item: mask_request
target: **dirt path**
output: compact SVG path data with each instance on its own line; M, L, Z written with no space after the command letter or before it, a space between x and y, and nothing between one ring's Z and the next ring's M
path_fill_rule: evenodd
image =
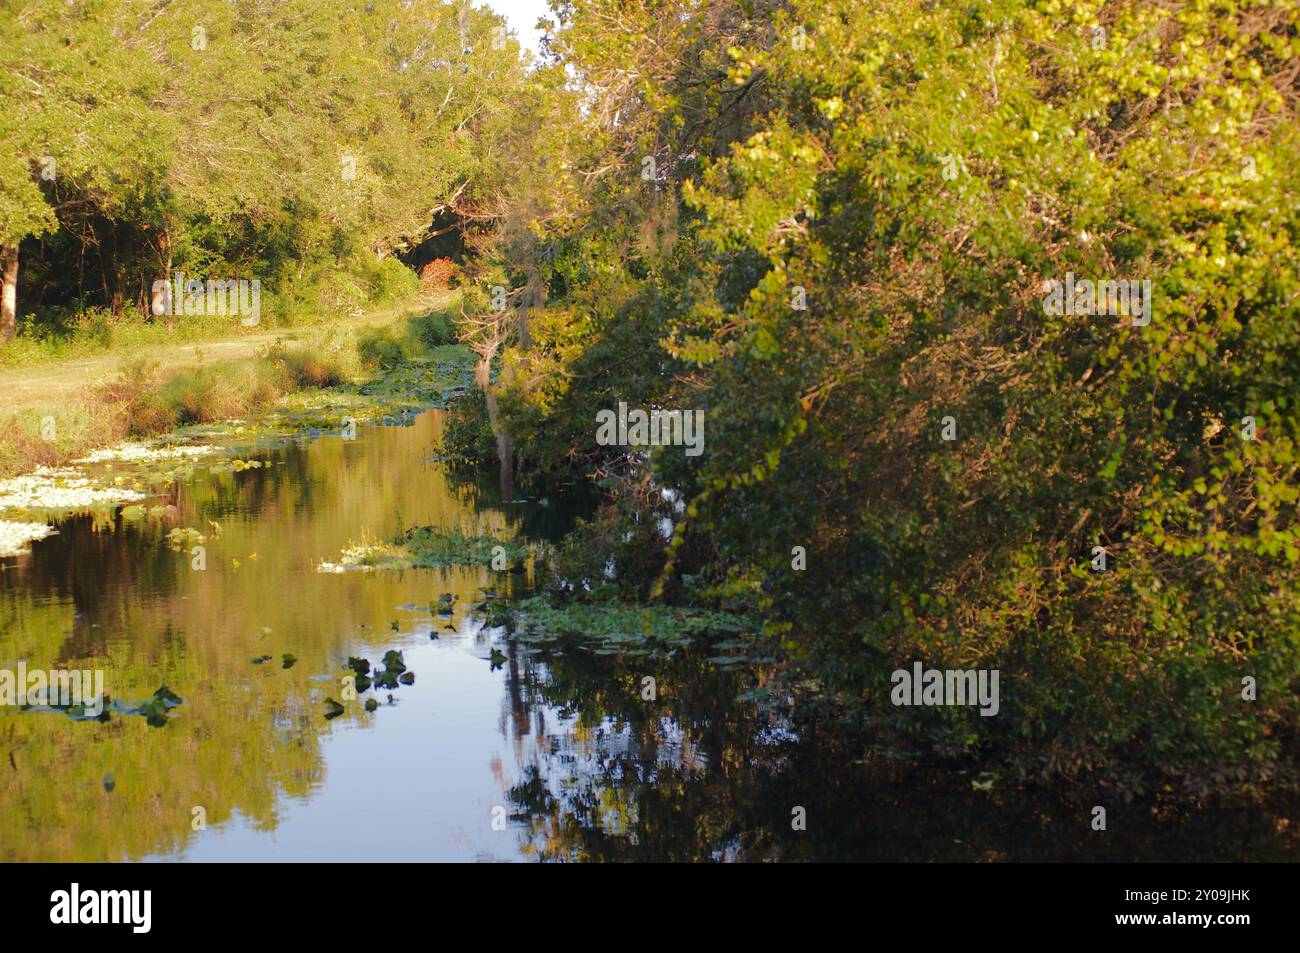
M317 330L342 326L358 329L392 322L401 316L429 309L429 303L416 308L383 309L336 321L327 325L277 329L196 343L161 345L137 349L116 349L100 354L32 367L0 369L0 409L12 409L38 401L43 402L76 395L89 385L118 376L125 362L141 357L152 359L166 367L180 369L224 363L255 356L267 345L279 339L288 339Z
M98 381L116 377L125 361L142 356L151 358L170 366L185 367L203 366L254 356L265 345L289 333L282 331L252 335L233 340L218 340L201 343L148 348L135 351L114 351L96 356L49 364L35 368L20 368L0 370L0 407L15 407L35 399L50 400L71 395Z

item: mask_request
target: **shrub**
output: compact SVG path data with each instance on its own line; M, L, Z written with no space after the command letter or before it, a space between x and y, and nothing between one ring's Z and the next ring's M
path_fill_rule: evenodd
M454 404L448 412L441 438L440 453L454 466L476 468L488 465L496 460L496 443L490 424L485 397L480 389L476 389Z
M396 338L388 328L368 330L360 338L358 344L358 354L363 366L370 369L391 369L407 361L408 354L401 341Z
M433 312L413 319L411 323L413 333L424 347L431 348L455 343L457 339L455 328L449 316L444 312Z
M369 300L374 303L389 304L408 299L419 290L420 282L415 272L395 258L388 257L378 261L372 268L367 269L365 275L369 289Z
M332 353L320 344L279 349L276 355L289 379L289 387L296 389L323 388L338 386L347 382L350 376L337 353Z
M419 277L421 289L427 293L441 291L449 287L454 271L454 265L450 258L438 258L428 263L421 269Z
M95 395L96 402L116 407L127 435L134 437L150 436L164 431L176 425L178 416L174 408L161 394L162 372L157 362L141 358L127 362L118 378L102 386Z

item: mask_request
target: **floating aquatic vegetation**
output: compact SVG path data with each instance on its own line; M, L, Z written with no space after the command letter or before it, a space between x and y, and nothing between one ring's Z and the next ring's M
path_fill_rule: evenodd
M177 434L216 441L230 447L260 448L285 442L341 434L345 418L357 424L409 425L415 414L430 407L444 407L473 388L474 355L465 347L457 345L437 349L431 359L418 360L389 370L372 379L328 389L296 392L285 397L276 408L252 420L236 420L181 429Z
M385 689L390 691L395 690L401 685L413 685L416 675L407 669L401 652L397 650L390 650L383 656L382 667L376 666L372 672L369 660L364 658L349 657L346 667L354 673L354 685L359 695L372 687ZM374 711L378 704L372 697L365 704L365 710Z
M184 527L177 527L167 533L165 539L168 546L175 551L186 551L194 545L203 545L207 539L195 529Z
M129 442L113 447L98 450L73 462L80 464L93 464L105 462L155 462L178 459L195 459L216 452L216 447L205 445L164 445Z
M508 627L513 627L514 617L509 604L497 600L493 597L487 597L482 601L472 607L473 613L483 619L485 626L489 628Z
M30 543L47 537L57 532L53 527L45 523L29 522L15 522L0 520L0 557L18 555L26 552Z
M297 663L297 658L291 654L286 653L282 657L282 668L287 670L293 667Z
M414 414L432 406L446 406L473 388L474 354L459 344L436 348L429 355L368 380L339 387L291 394L275 409L253 420L234 420L216 424L182 427L158 441L129 442L91 452L75 462L85 469L40 467L30 473L0 481L0 514L13 518L8 522L0 521L0 556L23 554L29 543L54 531L34 521L18 519L24 515L111 510L128 503L121 515L130 521L174 515L174 507L140 507L159 487L192 476L196 463L204 462L211 473L236 472L270 466L272 461L238 458L207 463L204 458L241 447L259 447L338 432L345 417L357 422L411 423ZM355 568L378 568L365 563L361 554L353 554L353 561L318 566L322 572L340 572Z
M378 570L411 568L411 563L403 552L390 544L375 542L363 542L343 550L337 563L322 561L317 565L316 570L323 573L341 573L349 571L359 571L366 572Z
M480 565L490 567L519 566L534 552L529 546L514 540L502 539L487 535L466 535L458 529L447 530L426 526L409 529L403 534L388 541L359 543L343 550L337 562L322 561L317 567L318 572L337 573L352 571L399 570L414 568L444 568L454 566ZM452 602L443 603L440 597L439 603L449 612Z
M643 654L686 647L698 641L708 641L720 636L731 636L726 641L712 641L710 646L715 652L740 649L742 654L728 655L716 654L709 660L718 666L762 661L744 653L752 643L745 637L758 628L746 617L715 610L654 604L631 604L610 602L576 603L554 606L545 597L535 597L519 603L512 612L516 629L514 637L520 642L537 645L573 639L596 654Z
M154 727L164 727L168 721L168 711L184 703L182 699L173 693L164 685L159 688L150 699L132 709L127 710L123 713L144 715L148 724Z
M392 650L386 652L383 659L384 669L375 671L375 686L393 691L397 688L400 680L406 684L411 684L414 677L412 673L410 680L406 680L406 667L400 651Z
M138 502L147 498L145 493L124 487L98 484L78 471L68 468L51 468L41 467L31 473L0 481L0 512L11 510L82 510L108 505Z

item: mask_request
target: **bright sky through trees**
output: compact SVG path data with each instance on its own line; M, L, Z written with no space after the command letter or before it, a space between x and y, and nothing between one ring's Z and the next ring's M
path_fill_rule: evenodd
M539 53L539 43L541 35L535 28L538 19L549 15L547 0L490 0L489 6L496 12L506 18L510 27L516 34L521 44L535 54Z

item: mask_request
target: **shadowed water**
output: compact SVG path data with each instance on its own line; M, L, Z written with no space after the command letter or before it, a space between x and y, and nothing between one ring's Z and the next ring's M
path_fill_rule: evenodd
M101 668L112 698L139 702L164 684L184 700L162 728L132 716L78 722L60 713L0 709L0 860L238 860L797 859L962 860L1091 857L1112 859L1266 857L1284 850L1273 817L1246 811L1156 823L1148 813L1113 806L1107 838L1051 806L972 791L969 777L898 771L815 714L793 721L740 696L765 678L762 672L718 671L693 651L665 660L627 660L569 649L541 656L487 628L468 611L487 587L507 597L528 585L526 576L472 569L330 574L316 569L351 544L427 524L480 533L556 540L572 513L556 501L526 500L505 507L479 486L451 482L434 455L443 412L427 411L405 426L362 427L354 441L334 436L243 455L269 464L240 472L198 473L170 490L171 516L131 522L116 515L70 519L26 556L0 560L0 668ZM365 692L382 703L373 714L349 700L341 717L325 720L324 698L339 698L349 655L377 662L388 649L400 649L416 681L393 692ZM166 545L167 531L186 526L206 535L207 569L193 570L190 555ZM441 619L429 607L445 591L456 595L454 615ZM641 696L646 674L656 677L657 698Z

